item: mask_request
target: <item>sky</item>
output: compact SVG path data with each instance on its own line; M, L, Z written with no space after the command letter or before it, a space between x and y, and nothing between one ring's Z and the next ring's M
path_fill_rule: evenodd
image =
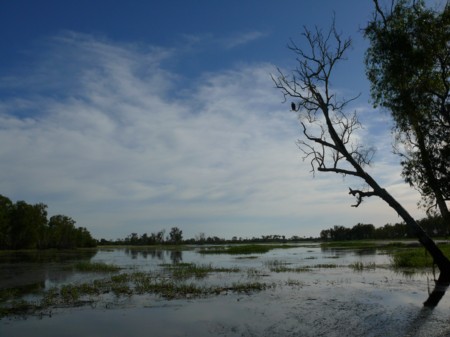
M274 0L110 1L0 0L0 192L12 200L47 204L49 216L63 214L72 217L79 226L86 227L95 238L118 239L133 233L150 233L178 226L186 239L203 233L207 236L232 237L256 237L273 234L306 237L319 237L320 231L336 225L350 227L360 222L380 226L401 221L395 212L380 200L369 198L357 208L351 207L355 200L348 194L348 187L359 188L363 183L334 174L312 174L310 164L304 160L296 142L302 135L298 120L271 79L278 67L289 73L296 65L295 55L286 47L291 39L302 47L302 27L328 29L334 15L338 30L354 42L345 62L338 66L332 81L334 91L349 97L362 94L350 107L358 112L365 126L359 137L377 150L373 165L367 170L417 218L425 215L417 209L418 193L403 182L398 157L392 154L391 120L388 113L374 109L370 101L369 86L364 70L364 53L368 45L361 33L373 10L371 1L351 0Z

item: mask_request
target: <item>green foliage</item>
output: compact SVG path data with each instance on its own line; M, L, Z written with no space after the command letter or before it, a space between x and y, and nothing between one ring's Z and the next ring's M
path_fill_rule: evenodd
M446 5L440 13L425 7L425 1L398 0L390 13L385 13L379 8L378 15L368 24L364 35L371 41L366 56L367 75L372 85L372 96L376 104L388 109L394 118L397 141L400 146L398 152L402 156L403 176L406 181L421 192L425 206L438 206L443 216L450 220L445 200L450 198L450 141L450 106L449 102L450 80L450 5Z
M321 239L327 243L322 243L322 247L338 247L338 244L334 241L368 240L380 239L391 240L397 240L402 239L415 238L415 235L410 231L408 226L404 223L397 223L395 224L387 224L381 227L376 228L372 225L368 225L358 224L351 228L347 228L343 226L335 226L329 229L322 230L320 234ZM434 237L446 237L450 234L450 230L441 216L429 216L417 221L419 225L423 228L428 235ZM363 245L363 242L359 241L353 242L340 242L341 246L346 247L350 247L353 245L359 246ZM373 246L377 244L370 242L366 245ZM329 240L334 242L332 243L328 243Z
M420 247L415 248L408 248L396 250L391 251L391 263L394 268L429 268L433 266L433 261L431 257L424 248ZM439 247L446 256L450 256L450 245L441 245Z
M412 249L397 251L393 254L391 258L392 266L395 268L417 268L432 267L432 259L428 253L422 248L418 248L416 249Z
M16 249L21 249L42 248L45 244L45 233L47 222L47 214L46 210L47 206L43 204L30 205L23 201L18 201L11 209L9 220L10 232L10 238L11 248Z
M62 249L82 247L92 247L96 246L96 240L93 239L85 227L76 228L74 220L69 217L62 215L56 215L47 220L47 205L40 203L33 205L28 204L24 201L19 201L14 204L6 197L0 195L0 249L36 249L55 248Z
M334 248L355 249L365 249L376 248L381 247L379 243L373 241L369 242L363 241L334 241L332 242L324 242L320 244L321 248Z
M172 227L170 232L169 233L169 242L173 244L181 244L182 242L182 231L177 227Z

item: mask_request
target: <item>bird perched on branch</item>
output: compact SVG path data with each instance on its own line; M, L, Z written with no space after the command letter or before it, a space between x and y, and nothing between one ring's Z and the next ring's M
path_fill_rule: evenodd
M291 109L292 111L296 111L296 106L294 102L292 102L291 105Z

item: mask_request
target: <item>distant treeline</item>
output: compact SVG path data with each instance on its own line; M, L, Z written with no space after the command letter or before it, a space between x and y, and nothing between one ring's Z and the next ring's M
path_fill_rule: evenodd
M134 245L138 246L151 245L178 244L217 244L240 243L261 243L274 242L281 243L319 240L316 238L307 238L296 236L287 237L283 235L264 235L260 237L244 238L235 236L230 239L221 238L216 236L207 236L203 233L201 233L194 238L183 239L182 232L178 227L172 227L172 228L167 236L165 236L165 230L161 230L157 232L149 234L145 233L141 235L137 233L132 233L125 238L121 239L111 240L102 239L99 241L99 245Z
M75 227L76 222L70 217L63 215L56 215L47 220L47 205L40 203L33 205L29 204L24 201L18 201L14 203L7 197L0 195L0 249L45 249L50 248L67 249L83 247L95 247L97 242L91 235L86 228L80 227Z
M173 227L166 238L165 234L165 230L161 230L158 232L149 234L145 233L139 236L137 233L132 233L123 239L107 240L103 238L98 241L99 245L142 245L151 245L174 244L179 244L183 243L182 231L177 227Z
M320 233L320 239L326 241L362 240L381 239L397 239L416 238L415 236L409 229L405 223L387 224L378 228L371 224L363 224L359 223L351 228L347 228L343 226L335 226L329 229L323 230ZM426 217L418 221L419 225L426 231L429 236L434 237L441 237L445 238L449 236L450 232L449 225L445 225L443 218L440 216Z

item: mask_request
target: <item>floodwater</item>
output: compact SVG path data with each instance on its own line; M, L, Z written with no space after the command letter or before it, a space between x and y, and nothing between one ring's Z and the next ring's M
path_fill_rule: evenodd
M434 310L422 306L433 286L431 274L406 275L389 269L389 256L379 250L325 249L312 245L286 249L274 249L264 254L242 255L201 255L196 247L184 251L116 248L87 251L80 255L73 253L60 253L56 256L44 253L0 255L0 288L21 287L26 298L31 298L40 292L63 285L85 282L106 276L98 273L81 273L69 268L76 261L104 262L122 267L121 273L138 271L152 272L167 264L183 262L226 268L237 268L240 272L230 273L212 272L207 278L193 281L201 283L227 285L239 282L257 281L272 285L265 290L246 292L227 291L208 296L168 300L154 294L123 296L110 295L90 305L68 308L55 308L43 315L33 315L25 317L8 317L0 319L0 336L16 337L37 336L111 336L156 336L160 337L203 336L385 336L450 336L450 294L446 295ZM288 266L290 271L274 272L271 266ZM355 262L370 267L359 270L351 267ZM295 268L309 267L309 271L295 271Z

